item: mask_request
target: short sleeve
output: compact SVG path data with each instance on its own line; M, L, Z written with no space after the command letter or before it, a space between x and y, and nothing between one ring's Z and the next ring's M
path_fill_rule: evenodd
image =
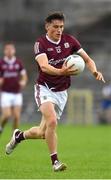
M71 36L71 39L73 47L73 51L78 53L81 48L82 50L82 47L80 43L75 37Z
M40 54L44 54L45 52L44 48L41 42L40 41L36 41L38 42L35 42L34 47L34 51L35 57L39 56Z

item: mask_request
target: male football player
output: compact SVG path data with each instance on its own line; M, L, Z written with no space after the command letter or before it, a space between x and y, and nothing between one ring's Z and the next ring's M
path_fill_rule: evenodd
M15 56L16 52L15 45L12 43L6 43L4 47L4 56L0 61L0 80L1 98L1 111L2 113L0 121L0 133L2 133L5 125L10 117L14 118L13 119L13 129L14 129L18 128L19 124L21 111L22 103L22 92L21 94L22 88L23 90L25 86L27 81L27 76L26 71L23 66L21 60Z
M78 53L84 60L87 66L91 73L96 79L104 82L104 79L102 73L98 71L94 62L89 56L83 49L80 44L76 38L68 34L63 34L64 26L64 16L61 12L57 12L49 15L45 20L45 24L46 34L36 40L34 48L35 54L35 59L39 67L39 75L36 82L35 87L35 99L38 106L42 114L42 118L40 126L36 127L32 127L32 128L23 132L17 129L14 132L10 142L6 146L6 154L10 154L13 150L22 140L29 139L41 139L45 138L48 146L52 163L52 168L53 166L54 171L61 171L66 169L66 165L59 161L57 153L57 136L56 131L57 123L57 119L59 119L62 113L67 100L67 90L70 86L70 75L78 73L76 68L73 72L70 67L68 68L65 61L66 57L74 53Z

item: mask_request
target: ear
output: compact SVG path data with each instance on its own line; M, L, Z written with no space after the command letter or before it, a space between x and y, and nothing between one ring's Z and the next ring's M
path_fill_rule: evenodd
M50 30L49 29L49 23L46 23L45 26L46 31Z

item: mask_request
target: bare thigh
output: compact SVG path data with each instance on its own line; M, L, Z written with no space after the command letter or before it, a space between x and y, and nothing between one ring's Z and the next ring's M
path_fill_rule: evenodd
M44 103L40 106L40 110L42 114L42 118L43 118L41 122L41 126L44 126L44 122L46 127L48 123L55 121L57 121L57 118L56 113L54 108L54 104L50 102L46 102Z
M8 118L12 116L12 111L11 107L3 107L5 108L1 108L2 118Z
M21 108L23 107L20 106L14 106L12 109L12 114L15 119L20 119L21 112Z

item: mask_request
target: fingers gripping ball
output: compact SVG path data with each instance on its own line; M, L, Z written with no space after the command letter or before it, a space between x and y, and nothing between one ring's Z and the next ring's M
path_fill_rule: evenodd
M78 55L73 54L73 55L68 56L66 59L66 63L69 68L70 66L72 70L75 69L73 70L77 69L77 74L80 74L82 71L83 73L83 71L85 67L85 63L82 57Z

